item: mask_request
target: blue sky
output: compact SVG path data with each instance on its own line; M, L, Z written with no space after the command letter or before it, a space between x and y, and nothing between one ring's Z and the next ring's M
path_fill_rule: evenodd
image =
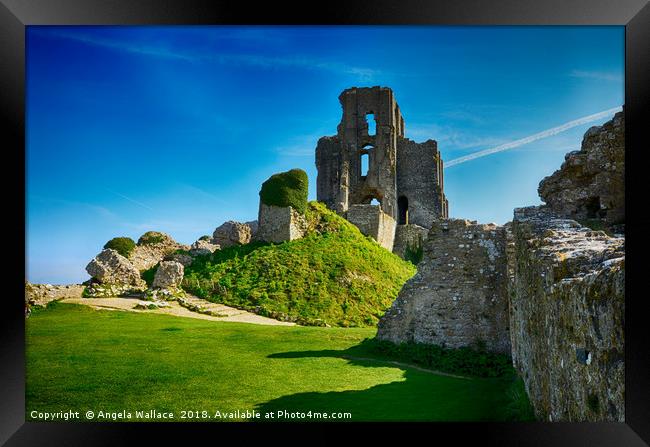
M344 88L379 85L393 88L406 123L406 136L417 141L436 139L445 162L521 138L624 104L624 27L154 27L27 27L27 241L27 278L33 282L64 283L86 281L85 264L114 236L138 237L147 230L165 231L182 243L191 243L227 220L256 220L260 185L270 174L296 167L307 170L310 181L310 199L316 199L314 151L319 136L334 135L342 113L337 97ZM445 185L451 216L503 224L512 218L513 207L540 204L536 189L540 180L560 167L566 152L579 149L585 130L606 121L606 117L513 149L446 168Z

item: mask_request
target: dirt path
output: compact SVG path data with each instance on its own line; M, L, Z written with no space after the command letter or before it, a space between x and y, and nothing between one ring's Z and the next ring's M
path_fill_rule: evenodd
M211 303L196 297L189 297L189 300L196 303L200 302L203 307L222 316L213 316L191 311L174 301L168 301L169 307L149 310L133 309L139 302L148 303L137 298L119 298L67 298L60 301L66 303L87 305L96 309L128 311L157 314L162 314L215 321L238 322L267 325L276 325L293 326L295 323L280 321L262 316L249 312L220 304Z

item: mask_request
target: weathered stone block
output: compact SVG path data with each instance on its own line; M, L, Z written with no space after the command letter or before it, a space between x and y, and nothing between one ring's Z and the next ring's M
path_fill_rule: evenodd
M173 261L162 261L156 271L156 272L152 286L155 289L161 289L176 288L180 287L184 274L184 267L181 263Z
M192 244L189 253L193 256L207 255L212 253L215 251L220 249L220 246L205 240L199 239Z
M144 287L145 283L141 278L138 269L133 266L131 262L116 251L111 249L104 249L101 253L94 258L86 267L86 271L97 281L104 284L127 285L137 287Z
M375 205L354 205L349 208L346 219L359 228L362 234L369 236L376 240L380 245L392 252L395 235L396 222L392 217L383 212L379 206Z
M214 230L212 243L218 245L222 248L250 243L251 239L252 231L249 225L234 221L228 221L223 224Z
M306 230L305 217L291 207L284 207L270 206L260 202L258 221L258 228L256 233L255 240L278 243L298 239L303 237Z

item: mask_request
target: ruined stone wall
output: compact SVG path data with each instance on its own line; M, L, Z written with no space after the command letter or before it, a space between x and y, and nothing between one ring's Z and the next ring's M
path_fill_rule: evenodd
M556 214L569 218L584 221L588 219L601 220L615 232L623 232L625 217L624 165L625 159L625 129L623 112L619 112L612 119L601 126L593 126L585 133L580 150L567 153L560 169L541 181L538 190L541 198Z
M413 249L423 246L428 234L428 229L425 228L418 225L411 224L407 225L396 225L395 238L393 246L393 253L394 253L404 259L407 248L411 247Z
M373 87L371 88L353 88L343 91L339 98L343 109L343 116L338 128L338 135L343 148L343 162L349 166L348 177L348 205L369 203L374 198L380 202L383 212L395 218L396 190L396 157L397 137L400 130L401 116L397 116L397 105L392 91L387 88ZM367 153L369 158L367 175L362 176L361 155ZM374 115L376 131L374 135L369 135L368 114Z
M343 166L342 165L342 149L340 146L340 142L337 136L323 137L318 140L316 151L317 181L317 195L318 201L323 202L329 208L341 214L346 211L348 202L346 190L347 186L347 175L342 177Z
M436 218L447 218L442 181L442 162L437 147L437 143L433 140L429 140L423 143L417 143L407 138L398 138L397 157L397 185L398 207L398 224L415 224L429 229ZM408 214L407 222L402 221L403 215L399 209L401 197L406 199Z
M602 232L592 231L571 220L555 218L542 206L516 209L512 229L513 253L513 272L510 309L510 326L513 362L522 375L529 396L539 419L552 421L624 421L624 238L610 238Z
M404 286L392 306L379 322L377 337L397 343L409 341L434 344L452 348L482 344L491 352L510 353L510 338L508 330L508 310L506 282L505 234L503 228L495 225L483 225L460 219L435 221L424 244L424 258L418 265L418 272Z
M260 202L257 231L255 235L254 240L278 243L303 238L306 228L305 218L291 207L286 207L270 206Z
M396 224L394 219L390 216L382 212L379 206L375 205L354 205L349 208L346 219L359 228L362 234L372 237L383 247L390 251L392 250L394 241Z
M404 122L391 89L383 87L359 88L354 87L343 91L339 97L343 112L342 119L337 128L337 136L320 138L316 150L316 163L318 171L317 186L317 198L339 213L344 214L352 204L369 204L373 198L379 201L384 212L394 218L396 217L396 174L397 138L404 135ZM368 157L368 172L363 176L361 158L366 153ZM374 134L369 133L368 119L374 119L376 129Z

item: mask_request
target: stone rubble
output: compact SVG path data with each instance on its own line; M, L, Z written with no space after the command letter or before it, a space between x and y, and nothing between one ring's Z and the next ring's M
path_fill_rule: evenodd
M212 244L218 245L223 248L250 243L252 235L252 230L250 225L234 221L228 221L216 228L213 234Z
M189 250L188 246L178 243L167 234L159 232L149 232L161 237L162 241L154 243L143 244L139 242L129 257L129 260L138 271L144 271L158 264L164 257L172 254L178 250Z
M31 305L46 306L49 302L56 301L66 298L77 298L81 297L85 286L81 284L60 285L42 284L34 284L27 282L25 284L25 302Z

